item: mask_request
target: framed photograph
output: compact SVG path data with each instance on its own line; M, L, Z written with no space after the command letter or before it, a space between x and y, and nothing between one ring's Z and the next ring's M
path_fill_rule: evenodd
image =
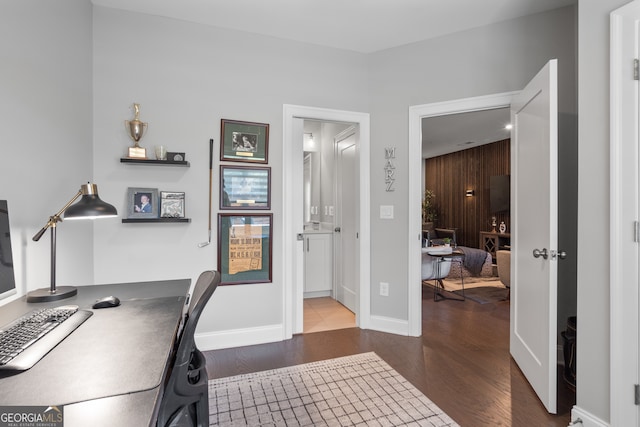
M135 188L129 187L127 192L128 212L128 218L138 219L139 218L158 218L158 208L159 204L158 195L158 190L155 188Z
M178 192L160 191L160 218L185 218L185 192Z
M270 209L270 167L232 166L220 165L220 209L261 209L266 210Z
M221 122L221 152L220 161L232 161L262 163L268 163L269 124L246 122L222 119Z
M272 283L272 214L254 214L220 213L218 217L218 270L221 274L221 285L257 283Z

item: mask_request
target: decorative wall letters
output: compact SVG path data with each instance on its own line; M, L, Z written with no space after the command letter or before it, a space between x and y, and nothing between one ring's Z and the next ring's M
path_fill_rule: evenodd
M395 182L394 172L395 174L395 167L393 163L393 159L395 159L395 147L391 148L385 148L385 160L384 173L385 177L386 191L389 192L396 191L393 187Z

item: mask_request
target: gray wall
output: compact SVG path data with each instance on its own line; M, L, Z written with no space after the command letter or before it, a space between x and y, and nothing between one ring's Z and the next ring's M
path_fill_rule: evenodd
M91 4L85 0L61 0L56 2L38 1L4 1L0 7L0 137L2 149L0 160L0 199L8 200L17 287L23 290L50 286L50 233L45 234L38 243L30 239L80 188L82 184L93 179L92 152L92 45ZM58 225L57 252L57 281L59 285L91 283L93 279L93 250L92 221L69 221ZM100 193L107 199L109 195L99 186Z
M101 186L115 195L119 208L125 210L126 187L147 187L186 192L186 213L193 221L189 224L122 224L114 221L96 231L95 277L98 282L125 281L197 276L202 270L217 267L216 222L218 187L214 188L213 244L201 249L196 246L207 237L208 146L210 137L215 139L214 184L218 184L220 118L270 123L269 164L272 171L271 193L274 218L273 231L273 283L220 287L199 321L200 333L265 327L282 324L283 296L280 255L283 251L282 195L282 104L306 105L364 112L368 107L366 56L358 54L168 19L94 7L94 173ZM118 162L131 144L124 130L123 121L132 117L130 107L133 102L141 103L141 119L149 123L148 133L142 140L142 146L166 145L170 151L184 151L191 168L161 168L123 165Z
M559 107L561 113L575 117L575 8L569 7L554 11L476 29L380 52L370 55L371 131L372 208L371 229L375 231L372 236L371 280L374 285L381 281L390 282L390 297L380 297L373 287L372 295L372 314L407 320L407 273L406 268L408 228L407 195L407 170L408 110L409 106L519 90L552 58L558 58L560 96ZM382 174L384 147L396 146L396 192L384 192ZM381 220L376 217L379 205L395 205L395 221ZM575 183L575 169L563 170L573 177L566 182ZM575 139L561 142L575 146Z

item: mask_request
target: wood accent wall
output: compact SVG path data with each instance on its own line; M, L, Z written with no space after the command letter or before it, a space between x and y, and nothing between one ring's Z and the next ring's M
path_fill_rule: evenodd
M479 231L491 231L491 219L489 187L491 176L500 175L510 175L510 138L477 147L425 160L425 188L434 191L436 197L435 201L438 211L438 218L435 227L458 228L457 239L458 245L470 247L480 247ZM507 212L495 214L498 226L502 220L506 222L508 234L510 230L510 216ZM466 196L466 190L475 190L475 195L471 197Z

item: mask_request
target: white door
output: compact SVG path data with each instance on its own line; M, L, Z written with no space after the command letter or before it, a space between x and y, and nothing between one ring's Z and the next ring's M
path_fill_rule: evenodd
M358 265L357 252L357 239L358 195L357 146L355 134L353 132L347 138L337 141L336 184L336 192L337 210L335 239L336 245L335 265L336 269L336 299L355 314L357 309L358 281L356 270Z
M640 362L639 358L640 338L639 298L640 294L640 258L639 239L633 235L638 226L640 218L640 170L638 125L640 116L640 86L630 70L640 48L640 0L628 3L611 13L611 53L610 57L611 129L610 173L611 197L610 252L608 260L610 264L610 282L609 287L611 306L610 340L611 346L610 426L640 426L640 406L636 404L634 391L640 377ZM577 357L581 359L584 353L580 353Z
M511 108L513 129L511 162L512 170L512 239L511 266L512 270L510 340L510 350L513 357L542 402L550 413L556 413L557 351L557 138L557 60L551 60L531 81L522 92L514 97Z

